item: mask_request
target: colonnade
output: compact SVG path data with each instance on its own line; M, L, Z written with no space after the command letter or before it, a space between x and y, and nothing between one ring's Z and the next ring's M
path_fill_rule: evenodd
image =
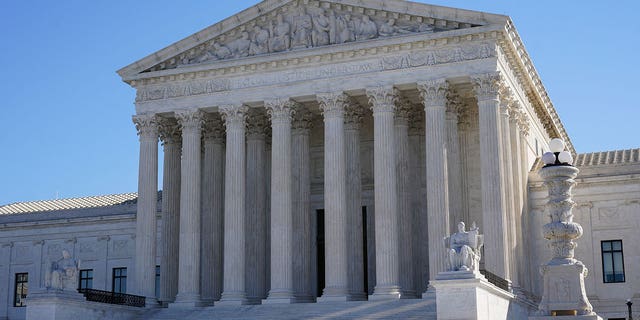
M217 106L218 113L208 113L198 109L176 111L171 118L147 114L133 116L140 135L140 164L134 292L152 299L155 293L153 277L155 273L158 137L164 146L164 168L162 208L160 301L186 306L211 304L284 303L315 301L312 292L310 180L310 136L312 113L290 98L265 99L264 108L250 108L242 104ZM447 267L442 240L450 231L450 216L456 219L469 218L465 177L465 133L457 131L462 105L455 101L453 91L446 79L416 82L425 121L423 127L414 123L423 115L416 115L411 103L392 85L364 89L373 116L375 239L375 287L369 300L419 296L415 278L425 283ZM361 201L360 127L364 111L345 92L324 92L314 94L324 122L324 155L325 265L325 287L317 302L365 300ZM485 236L484 268L505 279L514 277L516 254L512 252L518 236L515 213L524 203L523 129L520 121L503 108L515 108L513 102L505 103L503 85L498 76L491 74L471 78L478 114L482 201L482 225ZM417 126L424 136L427 201L410 191L420 187L413 168L418 168L415 144L421 138ZM429 274L424 277L414 267L423 246L412 235L418 232L427 233ZM418 230L412 221L428 219L428 230ZM426 217L417 215L425 212L415 208L426 203ZM266 152L269 141L271 153Z

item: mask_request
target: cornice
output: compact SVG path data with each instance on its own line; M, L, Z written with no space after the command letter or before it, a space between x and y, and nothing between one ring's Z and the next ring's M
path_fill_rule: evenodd
M514 72L515 77L532 106L541 123L544 127L550 137L559 137L564 140L568 149L572 152L575 158L577 153L553 105L535 67L529 55L526 50L523 42L510 19L508 19L505 26L498 44L506 56L507 61Z

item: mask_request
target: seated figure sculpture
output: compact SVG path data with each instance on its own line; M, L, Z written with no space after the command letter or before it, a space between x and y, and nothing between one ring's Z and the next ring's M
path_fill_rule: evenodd
M479 263L481 256L480 251L483 245L483 235L479 235L479 230L474 223L469 231L465 231L465 222L458 222L458 232L444 238L444 244L448 251L449 265L448 271L466 271L479 272Z
M72 258L70 254L67 250L62 250L62 258L50 264L49 269L46 275L46 287L51 289L62 290L76 290L78 285L78 275L79 271L78 262Z

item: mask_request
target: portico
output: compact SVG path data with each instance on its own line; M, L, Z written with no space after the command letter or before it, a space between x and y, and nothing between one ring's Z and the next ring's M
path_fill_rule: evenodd
M216 304L290 303L417 298L428 289L428 282L447 267L442 241L458 220L475 221L486 235L482 269L510 282L512 286L528 291L522 252L514 249L522 234L518 221L526 198L524 171L531 165L526 144L532 126L540 136L567 135L553 116L552 106L541 97L535 74L526 73L517 35L504 30L511 27L507 17L389 0L383 8L373 1L365 7L340 1L267 1L119 71L125 80L137 90L135 122L141 138L137 241L135 270L137 294L154 297L153 283L143 279L155 269L155 251L161 252L161 301L177 306ZM160 244L155 244L155 215L158 139L164 144L164 176ZM429 7L432 16L418 16Z

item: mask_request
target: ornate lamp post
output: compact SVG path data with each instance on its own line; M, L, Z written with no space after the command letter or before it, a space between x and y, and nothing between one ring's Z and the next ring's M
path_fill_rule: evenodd
M632 304L631 299L627 299L626 306L627 304L628 310L628 320L632 320L633 319L632 316Z
M548 215L552 220L543 226L544 236L548 241L554 257L546 264L541 267L541 272L543 276L543 295L539 307L537 319L555 316L577 316L583 319L600 319L593 311L586 295L584 279L587 275L588 271L582 262L574 258L575 240L582 236L583 230L579 223L573 222L573 215L571 211L575 204L571 196L571 190L576 183L575 179L579 170L572 165L573 157L569 152L564 150L565 146L564 141L560 139L553 139L550 143L551 152L546 153L541 157L545 165L539 172L548 190L549 198L547 205Z

